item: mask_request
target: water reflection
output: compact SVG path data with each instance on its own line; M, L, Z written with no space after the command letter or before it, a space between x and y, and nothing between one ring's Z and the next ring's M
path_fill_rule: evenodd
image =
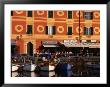
M86 77L99 77L100 75L100 69L96 69L90 68L88 71L88 73L83 73L82 75L74 72L70 70L64 71L56 71L58 72L54 71L46 71L32 72L27 71L17 72L12 72L12 77L77 77L81 76Z
M74 67L71 69L66 70L62 68L59 68L59 66L56 70L55 68L55 71L41 71L43 70L33 72L27 71L13 72L12 73L12 77L78 77L76 76L80 77L78 76L89 77L99 77L100 75L100 64L95 64L93 65L88 65L87 68L87 72L82 73L82 74L75 71Z
M40 72L39 76L42 77L51 77L55 76L55 71L49 71L51 72L45 71L40 71Z
M72 77L73 76L73 72L70 70L66 71L61 71L56 73L57 77Z
M49 71L51 72L46 71L42 71L35 73L37 72L34 72L24 71L20 73L18 72L12 72L12 77L51 77L55 76L55 71Z

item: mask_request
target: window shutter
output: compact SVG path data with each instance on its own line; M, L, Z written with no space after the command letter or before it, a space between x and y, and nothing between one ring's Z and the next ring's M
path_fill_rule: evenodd
M28 11L28 12L27 16L30 17L32 17L32 11Z
M84 19L87 19L87 12L84 12Z
M56 26L53 26L53 30L52 34L55 35L56 33Z
M72 19L72 11L68 11L68 19Z
M87 35L87 31L88 32L86 27L84 27L84 35Z
M91 19L93 19L93 12L91 12Z
M32 25L27 25L27 34L32 34Z
M11 16L13 16L13 11L11 11Z
M68 27L68 35L72 35L72 27Z
M53 18L53 11L48 11L48 18Z
M45 29L46 32L44 33L48 34L48 26L46 26Z
M93 35L93 27L90 27L90 35Z

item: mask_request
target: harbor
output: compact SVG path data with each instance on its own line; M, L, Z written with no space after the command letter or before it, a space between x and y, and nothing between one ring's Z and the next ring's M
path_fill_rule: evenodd
M16 57L14 58L12 58L11 75L13 77L99 77L100 75L100 65L99 60L100 62L99 56L73 56L72 54L68 55L60 56L58 55L53 57L55 58L51 58L53 56L51 53L51 57L47 57L48 53L46 55L42 54L31 56L23 55L16 59Z

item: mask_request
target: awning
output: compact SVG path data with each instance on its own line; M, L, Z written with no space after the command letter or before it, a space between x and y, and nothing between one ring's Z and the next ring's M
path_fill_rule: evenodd
M96 48L100 48L100 44L98 43L64 43L65 47L83 47Z
M57 45L42 45L45 47L60 47Z

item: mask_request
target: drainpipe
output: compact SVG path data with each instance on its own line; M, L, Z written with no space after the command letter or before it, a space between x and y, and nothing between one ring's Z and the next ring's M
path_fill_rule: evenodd
M80 10L79 13L79 42L81 42L80 39Z

